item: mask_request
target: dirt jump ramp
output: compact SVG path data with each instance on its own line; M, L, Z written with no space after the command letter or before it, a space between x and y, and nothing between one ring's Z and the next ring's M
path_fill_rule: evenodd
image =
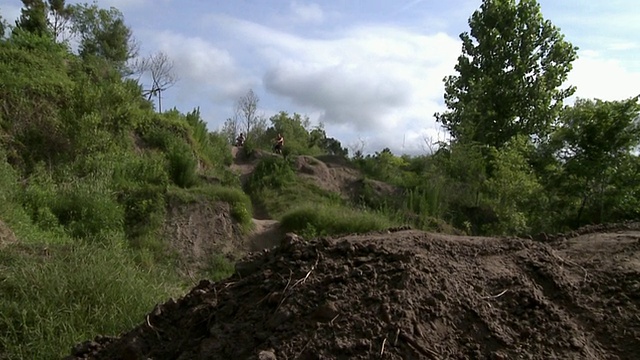
M412 231L399 231L305 241L292 234L285 236L280 246L249 257L237 265L237 272L230 278L218 283L203 281L182 298L159 305L135 328L117 337L99 337L76 346L68 359L379 359L638 359L640 355L640 233L636 231L589 233L555 244L520 239L455 237Z

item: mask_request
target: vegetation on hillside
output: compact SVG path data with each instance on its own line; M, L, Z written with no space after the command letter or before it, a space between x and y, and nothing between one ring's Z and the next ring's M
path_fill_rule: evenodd
M175 109L157 112L152 98L175 80L163 67L157 74L169 76L149 91L135 77L150 66L165 66L166 61L140 61L132 34L118 9L107 10L88 4L67 5L62 1L25 0L22 15L13 26L0 20L0 226L8 226L20 241L0 245L0 358L59 358L72 344L98 334L114 334L139 322L155 303L181 293L188 282L176 274L172 254L160 235L169 200L191 201L201 198L230 203L233 217L245 232L250 230L253 206L258 206L288 230L311 236L370 231L406 224L422 229L492 235L565 231L585 224L623 221L640 217L640 105L637 97L615 101L580 99L568 107L563 102L574 88L562 88L577 51L542 14L535 0L485 0L470 20L471 32L462 34L463 50L455 69L458 74L445 79L447 112L435 116L452 135L452 141L438 144L437 151L420 156L394 155L388 148L365 156L360 150L350 154L337 139L328 137L321 123L313 127L306 116L282 111L268 119L259 114L258 98L251 90L237 102L236 111L221 131L209 131L197 108L185 113ZM316 156L329 154L360 170L363 187L348 200L296 175L295 158L300 155ZM286 140L283 156L263 156L244 188L231 170L230 144L241 130L247 134L245 156L260 148L269 153L273 138L280 132ZM201 276L220 278L230 274L233 266L220 257L213 258L210 272ZM373 179L395 186L402 196L389 196L375 191ZM72 38L80 45L74 52L67 41Z

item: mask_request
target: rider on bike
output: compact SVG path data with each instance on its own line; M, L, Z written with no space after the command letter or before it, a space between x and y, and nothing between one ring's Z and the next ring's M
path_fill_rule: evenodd
M284 139L280 132L276 138L276 142L274 146L274 150L275 152L280 154L282 153L282 149L284 145Z

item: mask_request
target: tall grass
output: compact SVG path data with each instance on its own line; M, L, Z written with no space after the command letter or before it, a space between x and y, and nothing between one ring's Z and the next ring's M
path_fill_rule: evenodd
M126 330L141 322L154 305L180 293L179 289L173 285L177 283L169 273L143 270L134 263L130 252L116 248L106 248L76 244L69 246L52 246L45 250L40 246L17 245L5 247L0 254L0 343L0 352L9 359L58 359L69 353L73 344L92 338L97 334L114 335Z
M359 211L345 206L334 206L311 204L306 204L297 207L284 214L281 219L281 225L283 229L301 234L308 237L345 234L352 233L362 233L386 229L394 225L389 218L379 213Z

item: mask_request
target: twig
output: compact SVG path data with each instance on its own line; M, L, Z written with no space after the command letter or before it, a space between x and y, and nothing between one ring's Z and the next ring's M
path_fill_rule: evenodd
M154 330L154 331L159 341L161 339L159 334L160 330L151 325L149 317L149 314L147 314L146 318L146 322L150 329Z
M333 326L334 321L338 318L340 314L338 314L332 319L331 319L330 323L329 321L330 326Z
M317 333L317 330L313 335L313 336L309 338L309 339L305 344L300 351L294 358L295 359L299 359L302 354L303 354L307 347L313 339Z
M303 278L296 281L293 286L294 287L300 284L305 283L307 279L308 279L312 272L317 266L319 261L319 256L318 256L314 264L311 268Z
M380 356L383 356L385 348L385 343L386 345L387 338L385 337L382 343L381 351L380 352Z
M570 260L567 260L563 258L556 254L553 250L549 250L549 253L554 257L562 262L566 264L575 266L581 269L584 273L584 277L583 281L585 281L586 282L588 277L588 273L586 269L582 266Z
M400 332L400 328L398 328L396 334L394 344L394 348L397 344L398 339Z
M502 296L509 291L506 289L500 293L496 295L491 295L480 298L482 299L493 299L498 298Z
M292 279L292 275L293 273L291 269L289 269L290 273L290 275L287 283L284 290L283 289L283 294L282 298L280 302L275 310L277 312L286 299L287 297L287 293L286 293L288 289Z
M400 338L407 342L408 343L412 346L418 351L424 355L431 358L435 360L437 360L441 358L438 353L430 349L425 348L420 345L413 339L404 333L400 331Z

